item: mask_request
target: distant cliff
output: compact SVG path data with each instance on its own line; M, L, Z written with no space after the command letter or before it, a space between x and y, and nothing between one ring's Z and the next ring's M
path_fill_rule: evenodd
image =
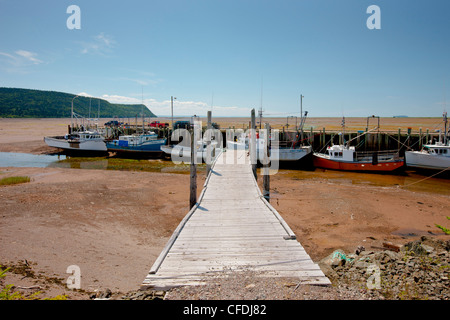
M13 88L0 88L0 117L17 118L59 118L71 116L71 103L75 95L61 92L47 91ZM92 98L79 96L74 101L74 113L85 117L89 117L89 109L91 109L91 118L97 118L99 112L100 118L125 117L134 117L137 115L141 117L142 109L142 105L113 104L103 99ZM155 117L157 116L144 105L144 113L145 117Z

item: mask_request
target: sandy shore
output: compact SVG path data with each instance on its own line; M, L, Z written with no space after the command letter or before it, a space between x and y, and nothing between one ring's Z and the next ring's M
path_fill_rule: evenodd
M188 212L189 190L189 175L183 174L53 168L10 168L0 168L0 177L26 175L32 178L30 183L11 186L0 186L0 197L2 205L0 209L0 264L14 263L26 260L35 264L34 268L54 277L67 279L66 268L71 265L77 265L81 268L83 290L90 291L108 288L114 291L124 292L137 289L178 224ZM361 244L367 248L380 246L386 241L401 244L427 234L445 240L450 239L436 228L435 223L449 227L446 216L450 216L450 191L438 193L396 186L383 186L355 184L350 180L317 178L311 179L309 175L293 175L288 172L280 171L277 175L271 176L271 203L287 222L312 259L317 261L337 249L352 251ZM2 126L0 141L0 152L15 152L45 153L49 151L42 140L48 129L37 130L28 141L20 132ZM200 173L198 194L201 190L205 176ZM56 291L50 294L63 294ZM12 280L20 282L19 277Z

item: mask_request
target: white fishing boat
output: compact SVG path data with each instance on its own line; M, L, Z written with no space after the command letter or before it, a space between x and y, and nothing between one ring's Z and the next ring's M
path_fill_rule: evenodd
M64 136L60 136L44 137L45 143L51 147L59 148L61 149L73 151L85 151L106 152L107 150L106 144L103 136L99 132L95 131L83 131L79 132L75 132L68 134Z
M186 163L190 163L191 157L191 146L184 146L182 143L177 145L164 145L160 147L163 152L167 155L170 155L173 161L179 163L183 162ZM197 163L206 162L207 158L207 144L204 140L198 142L196 151L197 155ZM218 155L221 150L216 141L211 141L211 150L212 154Z
M441 135L439 141L432 144L425 144L421 151L405 151L405 161L407 167L423 169L439 170L443 170L450 169L450 146L448 137L447 126L447 113L445 112L443 116L444 124L444 137L442 142Z
M312 152L312 146L304 146L298 145L300 146L286 147L279 146L275 148L274 146L271 147L270 158L271 161L292 162L298 161L300 160ZM240 137L235 141L227 141L227 148L233 150L249 150L249 141L248 137ZM261 138L256 138L257 152L257 159L260 160L264 156L260 150L264 150L264 146L265 140Z
M428 144L423 146L422 150L418 151L406 151L405 154L406 163L407 167L417 168L424 169L441 170L450 169L450 146L438 142L434 144Z

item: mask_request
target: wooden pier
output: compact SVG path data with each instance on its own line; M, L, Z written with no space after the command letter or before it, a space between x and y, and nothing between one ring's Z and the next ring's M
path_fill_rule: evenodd
M255 179L247 152L243 150L227 150L219 154L212 166L199 199L176 229L171 238L157 259L140 287L162 290L177 286L202 284L226 271L255 271L262 276L294 278L304 284L327 285L332 284L318 266L311 259L297 239L295 235L276 210L263 198Z

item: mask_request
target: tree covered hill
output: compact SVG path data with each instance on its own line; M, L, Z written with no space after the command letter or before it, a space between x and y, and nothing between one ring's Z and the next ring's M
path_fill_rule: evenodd
M61 92L26 89L0 87L0 117L9 118L59 118L71 116L71 103L75 95ZM79 96L74 101L74 113L85 117L89 117L89 108L91 117L96 119L99 113L100 118L125 117L129 117L142 116L142 108L146 117L157 117L145 105L143 109L141 104L130 105L128 104L114 104L102 99Z

